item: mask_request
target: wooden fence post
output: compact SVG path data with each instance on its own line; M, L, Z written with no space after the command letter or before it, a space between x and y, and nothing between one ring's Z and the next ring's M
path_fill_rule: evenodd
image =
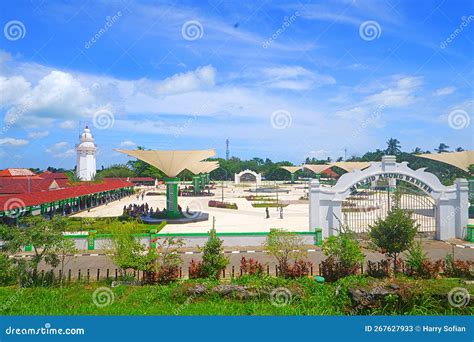
M82 280L81 279L81 271L79 268L78 273L78 281Z
M107 267L106 274L106 279L109 280L109 270Z
M68 271L68 283L69 281L70 283L71 279L72 272L70 268Z
M100 277L100 270L98 267L97 272L97 281L99 281Z

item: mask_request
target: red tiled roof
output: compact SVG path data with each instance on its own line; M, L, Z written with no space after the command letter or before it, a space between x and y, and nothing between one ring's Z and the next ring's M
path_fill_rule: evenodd
M35 192L42 191L47 191L51 185L54 181L54 179L43 179L36 176L31 177L0 177L0 194L19 194Z
M149 177L130 177L129 179L131 182L136 181L143 181L154 182L155 180L155 178Z
M32 176L36 175L34 172L26 168L7 168L9 169L1 170L0 173L0 177L7 177L26 176Z
M67 175L65 173L59 172L55 172L55 173L48 171L42 172L39 176L44 179L68 179Z
M20 194L5 196L0 196L0 211L12 210L18 208L38 205L51 202L97 193L133 186L133 184L124 180L112 179L104 179L104 181L100 183L82 183L79 185L73 186L63 189L30 193Z

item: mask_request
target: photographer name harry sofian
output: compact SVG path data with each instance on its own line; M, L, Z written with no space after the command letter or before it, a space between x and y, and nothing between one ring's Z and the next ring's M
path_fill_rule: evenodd
M351 187L349 190L354 191L358 188L366 185L374 181L382 179L397 179L405 181L414 185L429 194L432 193L433 189L422 181L418 179L408 175L404 175L399 173L382 173L382 174L370 176L363 180L358 182Z
M464 326L460 326L454 325L450 326L444 325L446 326L435 326L423 325L421 331L424 332L434 333L451 332L458 332L463 333L461 332L466 332L466 327Z

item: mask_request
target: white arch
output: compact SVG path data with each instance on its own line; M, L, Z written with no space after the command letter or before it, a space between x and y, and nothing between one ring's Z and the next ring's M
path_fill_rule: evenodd
M255 177L257 185L260 185L261 183L261 174L259 174L254 171L247 169L240 172L241 173L236 173L234 177L235 179L235 184L240 184L241 182L241 177L245 174L251 174Z
M398 179L408 182L416 186L433 198L437 207L436 216L436 238L443 240L451 238L464 238L468 220L468 182L464 179L457 179L453 186L444 186L435 175L426 172L424 168L416 170L409 168L407 162L396 163L395 156L384 156L381 162L372 162L369 168L362 170L358 170L342 175L333 187L321 187L319 180L313 180L310 185L310 229L313 230L318 227L323 229L323 236L327 237L337 233L338 223L334 216L341 218L342 201L357 187L374 181L380 178L387 178L392 185Z

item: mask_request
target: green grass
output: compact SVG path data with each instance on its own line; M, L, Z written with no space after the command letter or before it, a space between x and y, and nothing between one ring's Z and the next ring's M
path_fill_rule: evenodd
M115 221L119 221L119 218L98 218L81 220L81 218L73 218L69 217L67 220L66 232L97 230L97 234L109 234L111 231L109 227L111 223ZM153 229L159 231L165 226L158 224L147 224L137 221L137 227L138 233L146 233Z
M273 202L265 202L263 203L252 203L252 207L259 208L263 208L269 207L267 208L280 207L285 207L289 205L287 204L285 204Z
M130 286L120 285L111 289L114 297L113 303L102 308L97 307L92 300L94 291L100 287L109 287L108 283L75 283L62 288L34 288L0 287L0 314L5 315L342 315L353 314L347 292L349 287L363 287L378 281L366 277L356 276L346 278L332 284L319 284L311 279L287 280L276 278L264 278L245 277L232 281L270 292L273 288L286 287L292 292L292 300L288 305L280 307L272 305L269 294L252 299L223 298L213 293L197 297L190 297L186 290L197 283L205 283L216 286L217 281L195 280L186 280L163 286ZM447 300L432 297L432 293L447 293L451 288L459 286L459 280L453 279L418 281L404 279L400 281L421 287L421 296L404 306L389 303L383 308L375 309L365 314L401 314L422 315L445 314L449 315L474 314L472 307L457 309L446 305ZM470 292L474 291L471 285Z

